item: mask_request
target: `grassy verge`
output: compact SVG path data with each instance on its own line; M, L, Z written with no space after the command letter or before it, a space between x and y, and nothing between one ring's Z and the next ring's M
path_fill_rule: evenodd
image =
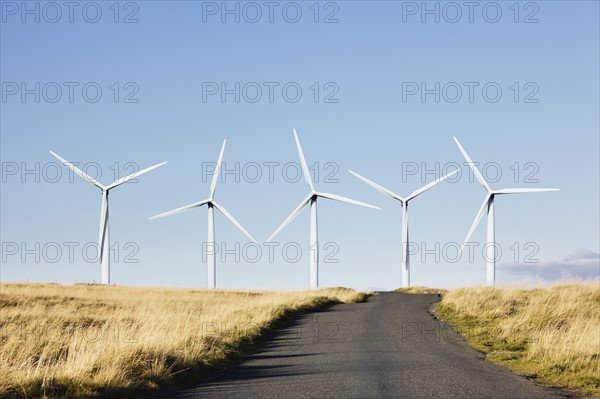
M396 292L412 294L443 294L447 292L447 290L443 289L424 287L410 287L406 288L401 288L394 290Z
M600 394L600 282L595 283L558 285L547 289L516 289L472 288L452 290L444 294L437 310L438 315L452 324L463 334L473 347L487 354L487 360L507 366L517 372L531 377L544 384L579 390L596 395Z
M285 319L295 314L318 309L334 303L360 302L367 299L367 294L341 288L291 292L241 292L83 285L69 286L33 284L0 284L0 397L62 397L82 398L147 396L161 388L170 387L226 366L231 360L239 358L248 347L262 338Z

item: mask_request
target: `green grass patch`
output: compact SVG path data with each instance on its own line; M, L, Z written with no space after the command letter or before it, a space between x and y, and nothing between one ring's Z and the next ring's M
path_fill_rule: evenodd
M534 290L514 289L474 288L454 290L445 293L437 307L436 314L451 324L476 349L486 354L486 359L509 368L544 385L573 389L596 395L600 395L600 289L597 284L574 284Z

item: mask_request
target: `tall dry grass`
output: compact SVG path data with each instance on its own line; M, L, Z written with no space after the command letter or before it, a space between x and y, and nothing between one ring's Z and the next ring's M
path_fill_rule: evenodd
M171 384L177 376L196 375L221 365L237 355L242 347L266 332L274 323L292 312L313 309L329 303L362 301L367 295L347 289L324 289L316 291L282 292L241 292L81 285L71 286L31 284L0 284L0 397L96 397L100 395L129 397L133 393L147 393L159 387Z
M600 280L595 282L558 285L545 289L493 288L471 288L452 290L445 293L437 311L439 315L454 324L474 347L486 353L489 360L508 366L516 371L533 377L544 383L557 386L578 389L595 394L600 394Z

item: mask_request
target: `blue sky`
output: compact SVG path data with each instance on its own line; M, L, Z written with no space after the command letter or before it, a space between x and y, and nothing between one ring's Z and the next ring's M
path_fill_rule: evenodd
M274 3L271 23L264 3L227 2L239 15L223 13L222 2L178 1L80 2L71 10L41 2L27 1L28 14L20 2L2 1L1 46L1 228L3 281L98 282L100 266L84 256L82 247L97 240L101 196L99 190L62 169L62 176L55 179L56 165L48 150L86 166L92 175L98 165L106 184L127 173L126 163L143 168L164 160L170 163L110 193L111 240L120 258L112 262L112 281L117 284L204 287L207 280L201 245L206 239L206 209L148 222L150 216L206 198L210 186L205 169L216 160L223 138L228 140L224 161L230 171L217 187L217 199L262 243L307 194L306 182L295 177L297 157L291 128L297 129L309 164L320 173L317 188L381 206L381 212L322 200L319 205L319 240L335 262L321 263L320 285L388 289L400 286L400 206L347 173L352 169L404 196L435 177L420 172L459 163L463 175L455 182L444 182L411 203L410 238L423 250L462 242L486 193L476 181L469 181L469 172L451 136L457 136L474 160L486 166L486 175L493 179L498 169L502 174L492 187L558 187L561 192L501 197L496 202L496 238L504 253L499 262L499 284L533 280L526 254L539 261L534 268L566 269L565 273L537 273L553 280L564 274L591 278L599 272L599 7L596 1L481 2L471 11L462 3L428 2L427 7L440 15L423 13L422 2L364 1ZM229 255L217 265L218 287L301 289L308 285L308 210L304 212L278 236L273 260L268 259L268 248L261 244L262 256L253 264L243 253L247 241L222 215L216 215L217 242L233 250L239 242L240 261ZM412 255L412 285L455 287L485 283L485 266L479 249L473 262ZM285 246L304 250L295 263L281 250ZM472 240L483 243L486 225L482 223ZM222 84L234 93L220 98ZM416 164L419 174L402 173ZM268 165L273 165L273 181L268 181ZM256 164L261 166L261 179L255 179Z

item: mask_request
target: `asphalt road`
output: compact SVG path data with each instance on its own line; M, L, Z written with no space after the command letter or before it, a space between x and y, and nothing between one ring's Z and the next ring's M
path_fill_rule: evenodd
M431 305L437 301L437 295L417 295L393 293L381 293L371 298L368 303L336 305L323 311L301 316L296 323L277 334L256 352L225 373L194 388L167 396L180 399L189 398L322 398L416 398L535 399L566 398L566 392L539 387L525 378L484 360L482 355L468 346L463 339L445 323L435 319L428 311Z

